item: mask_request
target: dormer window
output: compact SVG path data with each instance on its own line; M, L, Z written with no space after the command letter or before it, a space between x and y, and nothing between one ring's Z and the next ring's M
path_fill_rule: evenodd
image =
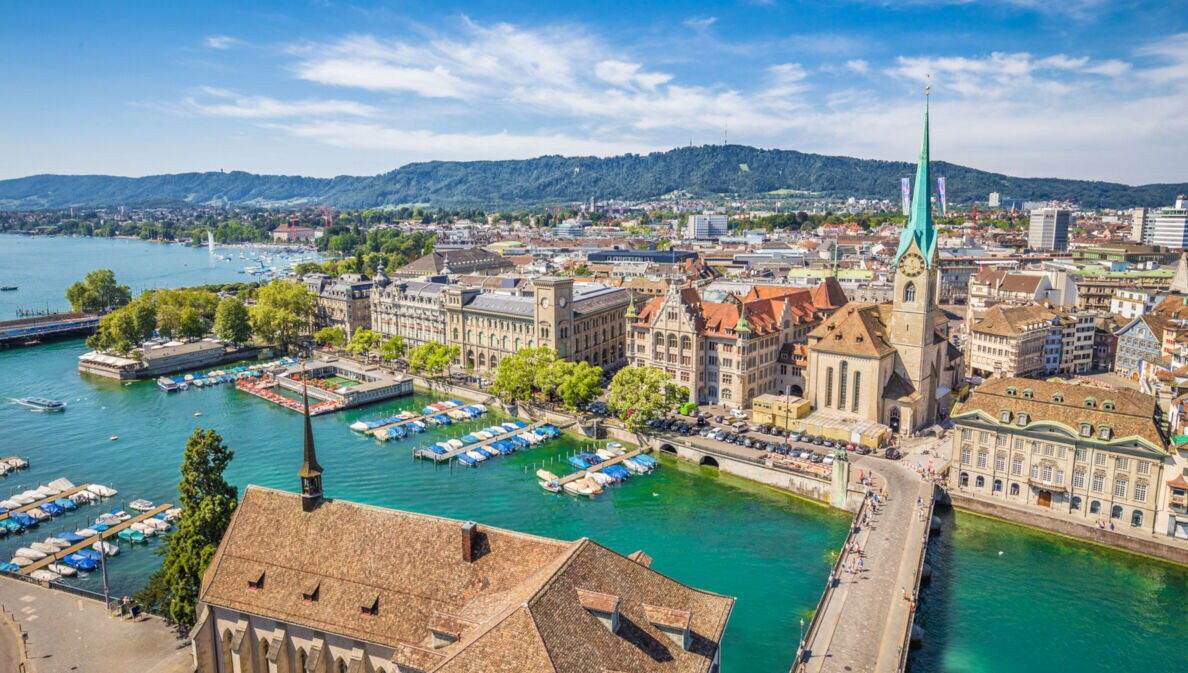
M1086 408L1096 408L1097 403L1095 397L1086 397L1084 403Z
M1033 398L1033 390L1029 388L1025 388L1023 391L1023 398L1028 399Z
M1056 403L1064 403L1064 397L1062 393L1054 393L1052 396L1052 401Z
M264 584L265 574L266 573L262 572L254 579L248 579L248 587L249 591L257 591L263 588Z
M1109 426L1104 426L1104 425L1099 428L1098 435L1099 439L1104 440L1109 440L1112 435L1112 428Z
M1007 388L1005 394L1008 396L1012 396L1012 397L1016 396L1017 392L1016 388L1012 386Z
M377 594L369 604L360 605L360 610L361 616L368 617L373 617L378 615L379 609L379 597Z
M1005 424L1010 422L1011 416L1011 412L1008 410L1002 410L1000 414L1000 422Z
M1080 426L1080 435L1084 437L1091 437L1093 433L1093 426L1089 423L1082 423Z
M305 587L302 591L303 602L307 604L311 604L318 601L320 589L320 583L316 583Z
M1102 402L1102 406L1103 410L1108 411L1115 411L1115 404L1113 400L1106 399Z
M1025 426L1028 422L1028 414L1025 412L1019 412L1017 415L1017 424L1020 426Z

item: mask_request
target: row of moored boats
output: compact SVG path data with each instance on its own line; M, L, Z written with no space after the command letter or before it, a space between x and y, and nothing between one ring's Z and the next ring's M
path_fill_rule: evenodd
M449 400L430 405L422 409L419 415L411 411L403 411L387 417L369 421L360 420L349 426L354 431L371 434L381 440L402 439L409 435L422 433L430 426L445 426L457 422L475 419L487 412L486 406L478 403L468 405L458 400Z
M13 457L1 460L0 461L0 476L6 475L11 472L28 468L29 464L27 460L22 459L18 457Z
M298 359L290 357L286 357L279 360L266 363L259 363L181 376L162 376L158 378L157 383L160 388L166 392L182 391L194 387L201 388L236 382L240 380L259 378L274 367L296 364Z
M459 438L439 442L425 448L429 452L443 456L451 454L464 465L474 466L498 455L508 455L518 450L532 447L545 442L559 435L561 431L554 426L546 424L534 429L528 427L526 422L515 420L469 433Z
M558 476L544 469L538 470L539 485L547 491L556 492L564 491L573 495L583 495L592 497L603 492L606 487L626 481L634 474L649 474L660 465L656 459L644 453L620 460L613 464L598 466L626 455L626 449L617 442L609 442L606 447L592 452L582 452L568 458L569 463L585 475L562 484Z

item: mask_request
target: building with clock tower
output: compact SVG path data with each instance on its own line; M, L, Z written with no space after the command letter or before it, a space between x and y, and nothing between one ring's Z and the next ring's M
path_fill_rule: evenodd
M909 221L902 234L893 264L895 269L893 302L880 304L849 304L809 334L806 396L818 412L835 412L841 421L846 417L883 423L898 432L913 432L930 426L947 413L952 389L959 383L962 354L949 342L947 321L937 307L938 277L937 235L932 223L929 154L928 110L926 105L923 138L915 181Z

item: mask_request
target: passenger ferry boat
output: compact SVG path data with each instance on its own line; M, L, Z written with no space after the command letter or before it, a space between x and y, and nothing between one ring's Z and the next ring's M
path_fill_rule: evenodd
M23 406L40 411L57 412L65 411L66 407L66 403L61 401L51 400L46 398L36 397L26 397L16 401Z
M185 385L174 381L167 377L163 376L157 379L157 386L166 392L175 392L184 389Z

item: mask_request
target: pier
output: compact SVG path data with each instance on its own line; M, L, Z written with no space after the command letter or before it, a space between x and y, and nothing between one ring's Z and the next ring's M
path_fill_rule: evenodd
M447 414L455 409L449 409L431 414L424 414L403 420L397 421L364 431L364 434L370 435L378 439L385 440L389 439L386 435L387 430L393 427L406 425L415 421L425 422L425 419L441 414ZM476 420L480 417L476 417L468 420ZM451 418L451 420L457 421Z
M566 484L584 478L592 471L596 472L606 467L619 464L644 452L644 449L636 449L597 464L588 470L582 470L567 475L558 479L558 484L563 487Z
M413 452L415 457L431 459L437 462L448 461L462 453L484 447L515 435L533 431L547 423L540 421L518 429L509 431L488 439L440 454L435 453L427 449L419 449Z
M0 322L0 348L23 345L44 340L90 335L96 331L99 321L99 315L76 312L45 315Z
M88 548L96 542L102 540L106 541L115 537L118 532L134 524L155 516L172 508L173 504L164 504L112 526L98 535L90 537L83 541L70 546L20 569L17 573L23 575L27 575L84 548Z
M792 673L848 673L852 672L899 673L905 669L914 628L915 610L931 525L934 487L903 465L874 458L861 457L854 464L873 474L890 496L880 501L877 514L872 499L862 505L831 572L822 598L806 631ZM845 572L846 567L856 565L860 558L863 564L861 573ZM870 510L870 525L863 525L863 517ZM849 551L851 544L856 544L862 552Z
M0 514L0 520L4 520L10 518L10 512L24 513L33 509L37 509L41 504L51 503L60 498L67 498L71 495L87 489L90 484L85 484L63 491L57 495L47 496L32 503Z

